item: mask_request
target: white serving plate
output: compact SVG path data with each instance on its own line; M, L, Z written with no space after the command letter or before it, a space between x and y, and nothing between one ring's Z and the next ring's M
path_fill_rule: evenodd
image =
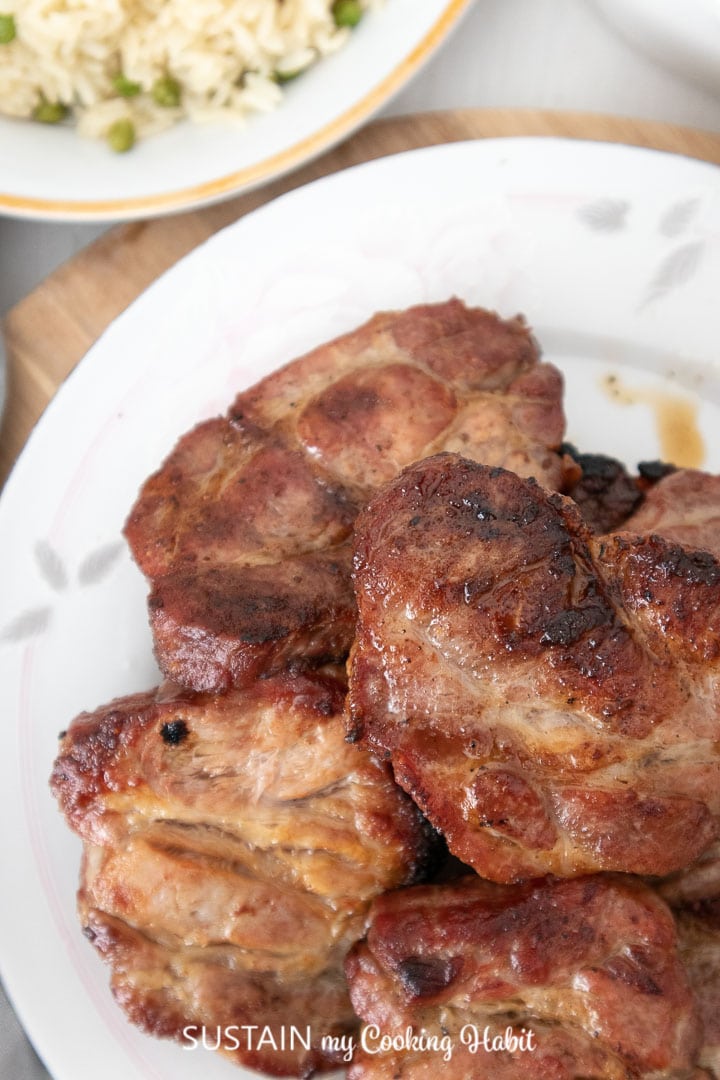
M129 154L115 155L103 142L78 137L72 127L43 125L0 117L0 213L31 218L82 221L121 220L166 213L210 203L273 179L303 164L347 136L383 106L429 58L473 0L387 0L383 7L366 15L340 51L324 59L287 87L284 101L273 113L251 117L246 126L181 124L141 142Z
M0 684L3 688L4 738L0 766L0 859L4 868L0 950L2 974L22 1021L55 1080L237 1080L247 1074L210 1053L154 1040L131 1028L109 997L107 972L78 929L74 907L80 844L65 826L46 786L60 731L76 713L156 681L145 609L145 586L121 539L121 528L141 482L193 422L225 410L237 391L301 352L362 322L375 311L456 296L509 316L524 311L548 357L564 371L567 383L568 437L584 450L617 454L629 464L663 454L655 409L645 404L623 405L602 390L607 375L616 375L626 389L683 400L696 410L695 429L704 441L703 466L720 472L720 304L720 201L718 168L685 158L620 146L533 138L468 142L409 152L339 173L279 198L211 239L162 277L109 328L57 394L29 441L0 499Z

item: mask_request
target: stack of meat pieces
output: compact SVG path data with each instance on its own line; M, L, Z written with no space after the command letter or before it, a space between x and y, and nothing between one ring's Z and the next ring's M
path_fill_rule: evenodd
M583 1066L582 1076L687 1076L697 1061L719 1076L717 1004L720 1000L720 939L716 900L720 892L720 758L717 752L720 719L720 541L717 530L720 490L718 478L685 470L671 471L653 487L619 532L594 536L573 502L512 473L445 454L415 463L378 494L357 522L355 576L359 613L357 636L350 662L349 719L353 739L390 757L396 778L444 835L451 850L484 877L504 884L512 908L512 883L551 874L561 878L600 872L605 883L607 871L668 877L658 890L678 909L679 944L696 1001L701 1003L700 1045L681 1067L668 1043L663 1066L619 1054L625 1065ZM363 1017L376 1023L379 997L387 1005L386 1023L402 1024L397 996L412 997L382 958L394 931L390 920L380 923L375 957L350 967L353 1002ZM544 959L562 964L562 999L573 1032L580 1014L569 990L562 948L530 933ZM356 1076L425 1077L429 1058L422 1057L386 1074L364 1060ZM429 928L450 896L421 893L419 903ZM443 963L462 940L451 917L447 938L428 961ZM416 893L412 889L394 899L396 927L408 919ZM458 990L452 985L429 1003L436 1023ZM616 1003L631 1043L638 1034L635 1009ZM458 1076L502 1076L498 1063L477 1065ZM487 1015L484 964L473 969L481 990L475 1008ZM633 958L632 968L641 980L636 947L625 943L609 953ZM525 1025L545 1014L537 1004L520 1013ZM385 909L377 902L367 946L373 952L373 932ZM583 976L580 983L598 1004L599 989ZM599 947L598 935L589 919L585 941ZM477 919L485 920L486 899L474 898ZM562 885L545 885L551 906ZM524 940L514 914L507 921ZM602 1025L592 1037L611 1037ZM616 918L611 904L603 918Z
M227 417L207 421L186 435L141 492L125 529L134 556L150 582L149 610L158 662L169 683L76 719L63 739L51 782L69 823L85 841L79 905L85 931L112 967L113 991L133 1021L153 1033L181 1038L185 1027L264 1024L276 1037L234 1050L234 1059L276 1075L306 1076L342 1061L359 1016L366 1023L350 1074L356 1078L615 1077L696 1078L714 1063L710 1009L701 1017L695 993L720 996L720 983L706 959L718 933L706 910L687 906L701 857L710 863L720 828L717 746L720 567L707 549L711 477L650 468L633 480L618 464L563 445L562 378L541 359L525 324L451 301L384 315L289 365L237 398ZM419 886L432 861L434 833L423 814L470 873L459 882ZM289 1026L313 1031L311 1047L285 1045ZM629 874L666 875L666 898ZM409 1031L437 1039L397 1048ZM339 668L351 648L349 697ZM497 1030L509 1036L499 1049L484 1044ZM684 909L676 927L666 901Z
M183 437L160 471L147 481L127 523L126 534L136 561L153 585L149 604L158 665L166 676L198 690L220 692L292 663L345 658L354 636L355 610L350 574L353 523L358 512L375 490L409 463L440 450L449 450L535 478L556 491L579 472L573 460L558 452L564 430L561 377L554 367L539 362L537 347L521 319L505 322L488 313L452 302L374 317L367 325L282 369L236 399L227 417L207 421Z
M111 966L113 991L131 1018L148 1031L183 1039L183 1031L255 1025L270 1032L260 1046L235 1047L235 1059L276 1074L301 1075L336 1064L342 1052L332 1042L356 1026L343 973L345 954L362 933L371 898L423 876L436 839L413 803L394 783L388 765L345 741L343 673L328 670L328 661L344 661L354 633L355 609L350 573L352 528L356 514L380 484L414 459L439 449L461 448L559 487L579 472L571 457L559 452L563 431L560 376L542 362L526 326L453 302L375 318L359 330L295 362L237 398L228 416L201 424L182 439L158 473L147 481L126 525L131 549L153 585L149 603L158 661L169 682L154 693L129 697L77 719L63 738L51 782L64 814L86 844L78 906L86 933ZM288 1030L313 1028L312 1046L286 1046Z

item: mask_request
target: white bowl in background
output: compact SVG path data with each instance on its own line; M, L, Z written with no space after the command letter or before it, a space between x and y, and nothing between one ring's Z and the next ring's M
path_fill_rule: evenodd
M677 73L713 92L720 94L720 0L592 0L596 7L619 33L651 57Z

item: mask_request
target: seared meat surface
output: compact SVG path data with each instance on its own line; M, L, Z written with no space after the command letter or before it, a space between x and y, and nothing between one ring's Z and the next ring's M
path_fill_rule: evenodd
M232 686L247 686L264 671L279 671L296 659L309 663L345 655L354 628L354 604L349 580L350 552L348 541L359 500L315 466L309 455L251 426L220 418L207 421L183 437L160 471L146 482L125 529L136 560L153 585L148 604L157 660L165 675L198 691L221 692Z
M666 474L648 491L643 504L628 520L624 528L631 532L655 534L684 545L707 551L720 560L720 477L697 470L683 469ZM689 866L669 876L658 885L660 893L672 906L696 905L699 901L720 899L720 841L716 841Z
M279 670L297 659L309 664L344 657L352 640L355 612L349 577L350 537L355 515L375 490L411 461L442 449L508 468L558 491L578 472L574 462L558 453L564 426L561 377L553 367L539 362L537 347L521 318L506 321L455 300L376 316L359 329L313 351L238 396L227 417L206 421L182 438L160 470L145 483L125 528L133 554L152 586L149 606L158 662L166 676L195 690L210 692L248 684L256 675Z
M183 692L171 686L114 701L104 709L77 717L63 738L50 783L68 822L85 842L78 911L86 934L112 968L111 989L131 1020L148 1032L182 1040L183 1027L205 1025L213 1038L218 1026L267 1025L279 1045L236 1049L235 1060L273 1074L305 1076L338 1063L338 1053L322 1049L322 1035L349 1033L356 1024L343 974L343 962L350 945L363 935L367 905L379 892L418 879L428 854L428 831L415 807L395 785L385 765L345 743L343 721L344 679L328 672L311 677L295 674L261 680L252 689L215 698ZM280 1047L292 1024L304 1034L311 1025L313 1046Z
M643 501L643 490L639 478L632 477L618 460L602 454L580 453L572 444L564 443L562 449L577 465L580 471L577 481L571 485L567 492L579 508L584 520L591 530L596 533L610 532L622 527L624 523Z
M642 504L623 526L623 530L643 534L657 534L684 546L710 551L720 559L720 477L699 470L681 469L668 474L649 490Z
M584 1080L692 1078L700 1032L695 1005L678 952L675 926L667 908L650 889L633 880L603 876L505 887L482 881L473 875L454 885L415 887L381 897L373 903L367 940L353 948L346 965L353 1005L367 1026L349 1080L433 1080L440 1076L460 1080ZM425 1034L428 1046L383 1050L372 1025L387 1035L403 1037L408 1029ZM449 1043L451 1059L443 1057Z
M349 736L390 756L396 778L446 838L450 850L484 877L507 883L548 873L563 876L606 870L662 875L690 864L718 837L720 821L719 689L720 635L720 566L710 554L686 549L656 536L592 536L571 501L507 472L442 454L411 466L377 496L357 521L355 573L360 622L350 663Z

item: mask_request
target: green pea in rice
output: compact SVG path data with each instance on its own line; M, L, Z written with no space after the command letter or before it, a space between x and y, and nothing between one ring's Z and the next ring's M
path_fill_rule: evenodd
M123 119L131 121L138 138L151 134L186 116L195 122L242 121L251 113L269 111L281 103L283 76L294 75L343 45L351 31L335 24L332 0L4 0L0 0L0 14L14 17L15 35L9 43L0 45L0 112L14 117L31 119L41 102L59 103L71 110L81 134L104 138L112 125ZM153 87L166 78L179 85L179 100L171 95L160 105L153 96ZM123 84L139 84L140 92L128 95L118 91ZM382 0L360 0L363 11L378 5Z

